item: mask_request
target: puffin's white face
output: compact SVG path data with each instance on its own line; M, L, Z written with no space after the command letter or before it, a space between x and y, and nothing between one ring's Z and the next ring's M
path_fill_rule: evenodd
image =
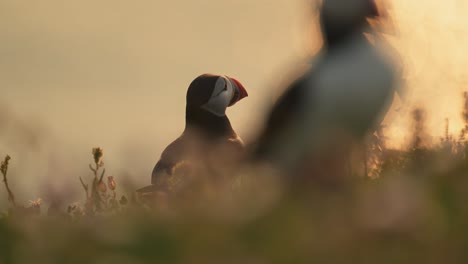
M202 108L217 116L224 116L226 109L229 105L235 94L236 84L230 81L230 79L224 76L220 76L216 82L215 87L211 96L208 102L202 106Z

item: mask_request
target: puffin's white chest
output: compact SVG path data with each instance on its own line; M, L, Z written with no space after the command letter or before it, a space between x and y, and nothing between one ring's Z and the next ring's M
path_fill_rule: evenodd
M309 106L315 109L309 109L317 114L317 118L324 120L352 123L368 122L375 119L380 113L386 109L393 97L395 82L395 74L391 65L379 52L376 48L364 41L357 41L351 43L345 47L329 55L320 65L310 87L316 87L307 91L310 102L315 102Z

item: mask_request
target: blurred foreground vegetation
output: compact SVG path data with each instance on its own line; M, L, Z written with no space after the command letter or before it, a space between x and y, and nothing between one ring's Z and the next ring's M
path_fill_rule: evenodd
M105 175L102 148L93 149L93 163L89 166L94 176L91 182L79 179L87 199L82 203L64 206L52 201L45 209L40 200L33 201L27 206L16 205L13 186L8 186L8 164L14 160L7 156L0 165L11 208L0 217L0 264L17 263L250 263L468 263L468 150L465 135L468 130L468 113L463 111L467 126L456 136L450 135L447 122L446 133L437 144L428 147L424 141L424 111L415 110L413 138L406 150L386 149L385 138L379 130L368 140L365 162L357 161L353 165L361 169L351 183L338 188L312 187L305 193L286 195L265 175L253 174L237 181L236 187L226 191L224 199L191 199L175 206L148 207L131 194L121 195L114 177Z

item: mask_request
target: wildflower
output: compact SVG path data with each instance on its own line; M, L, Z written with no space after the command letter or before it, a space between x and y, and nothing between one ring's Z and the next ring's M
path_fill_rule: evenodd
M13 193L9 187L7 179L7 174L8 170L9 162L11 159L11 158L8 154L2 162L1 161L0 168L0 172L2 173L3 177L3 181L8 194L8 198L11 203L12 203L14 207L16 207L15 198L14 194Z
M113 191L116 189L116 183L113 176L108 176L108 188Z
M40 208L40 207L42 203L42 199L40 198L39 198L35 200L31 200L29 201L30 207L36 208Z
M98 183L98 187L99 191L103 192L104 193L107 191L107 187L105 183L101 181L101 182Z
M126 205L128 202L127 198L124 196L122 196L119 202L121 205Z
M95 163L100 166L104 165L103 164L102 160L101 160L103 156L103 149L99 147L95 148L93 148L92 152L94 159Z
M67 209L67 213L69 213L69 214L73 212L77 207L77 205L69 205Z
M6 175L8 168L9 164L9 160L12 158L8 155L7 155L4 160L4 161L1 162L0 170L3 175Z

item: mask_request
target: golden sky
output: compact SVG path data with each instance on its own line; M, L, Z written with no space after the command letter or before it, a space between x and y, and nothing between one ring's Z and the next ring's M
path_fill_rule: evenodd
M266 109L278 93L276 85L286 79L290 65L304 57L320 40L318 35L312 34L310 0L223 0L171 1L149 0L132 1L116 0L89 0L71 1L53 0L31 1L0 0L0 155L8 153L13 156L11 185L19 191L34 190L25 200L40 196L40 189L54 186L59 191L68 191L61 183L68 183L78 187L78 176L88 177L87 164L91 159L90 151L93 146L104 147L108 171L118 178L130 174L140 185L149 182L151 171L163 148L180 134L184 125L185 93L189 84L197 75L208 72L226 74L239 79L251 95L228 111L228 115L239 134L247 139L254 133ZM393 20L395 31L389 38L401 54L407 79L406 104L396 105L389 118L389 136L396 147L404 142L407 129L407 115L416 104L428 108L428 128L434 136L442 135L446 116L452 119L452 133L461 127L460 111L462 103L460 94L468 87L467 67L468 53L464 51L468 45L468 3L464 0L428 1L391 0L389 13ZM5 191L0 187L0 196Z

